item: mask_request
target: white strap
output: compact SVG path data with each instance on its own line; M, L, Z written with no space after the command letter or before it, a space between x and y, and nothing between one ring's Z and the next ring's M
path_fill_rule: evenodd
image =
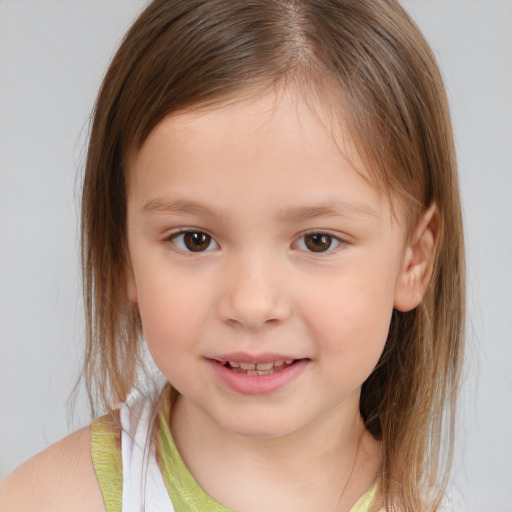
M155 448L153 444L149 444L149 431L152 406L150 400L140 400L130 405L122 405L120 412L120 417L122 428L121 440L122 458L123 482L122 512L175 512L164 483L162 475L155 458Z

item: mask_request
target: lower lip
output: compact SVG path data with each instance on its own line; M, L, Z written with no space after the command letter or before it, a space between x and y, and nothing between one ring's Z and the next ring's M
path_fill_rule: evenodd
M291 365L267 375L247 375L243 373L238 373L227 368L218 362L210 359L210 363L220 380L235 392L250 395L258 395L271 393L277 391L285 386L300 375L308 363L308 359L301 359Z

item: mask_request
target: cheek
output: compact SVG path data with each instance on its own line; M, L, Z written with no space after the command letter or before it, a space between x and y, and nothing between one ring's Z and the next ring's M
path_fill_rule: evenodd
M365 266L365 272L347 272L345 276L325 282L322 290L318 290L303 302L310 311L303 316L309 318L309 329L321 351L336 359L348 371L361 369L369 374L377 363L383 350L387 338L393 307L393 278L387 272L372 272L372 266Z
M339 315L331 317L331 324L327 325L324 333L320 333L319 338L323 340L324 346L326 383L329 388L341 390L345 393L350 393L359 389L376 367L384 349L387 338L392 310L379 306L379 313L373 308L371 316L369 313L368 302L356 299L345 304L343 311Z
M168 379L169 371L183 356L194 352L205 320L204 315L208 309L204 292L200 293L198 289L192 286L177 275L171 276L155 273L155 276L147 276L139 281L138 290L138 305L142 322L145 339L152 356L158 366Z
M392 308L385 307L380 302L377 307L371 308L367 300L354 299L348 303L344 304L340 302L337 316L333 312L324 324L319 326L322 332L319 337L326 346L326 350L342 358L350 366L356 366L363 361L367 361L373 367L379 359L387 338L392 312Z

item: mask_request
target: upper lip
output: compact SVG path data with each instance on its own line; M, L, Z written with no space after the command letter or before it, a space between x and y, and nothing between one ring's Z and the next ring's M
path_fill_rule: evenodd
M236 353L228 353L212 357L211 359L224 363L232 361L243 363L267 363L281 361L303 359L287 354L264 353L254 354L242 353L238 352Z

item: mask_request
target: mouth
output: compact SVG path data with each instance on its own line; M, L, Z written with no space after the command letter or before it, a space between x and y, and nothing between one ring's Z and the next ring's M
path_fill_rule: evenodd
M287 354L262 354L230 353L208 359L212 366L214 373L220 381L234 392L246 395L262 395L279 391L285 388L305 371L311 361L309 358L300 358L296 359Z
M255 376L268 375L281 371L298 362L300 360L290 359L281 360L257 363L252 363L236 361L218 361L219 364L236 373Z

